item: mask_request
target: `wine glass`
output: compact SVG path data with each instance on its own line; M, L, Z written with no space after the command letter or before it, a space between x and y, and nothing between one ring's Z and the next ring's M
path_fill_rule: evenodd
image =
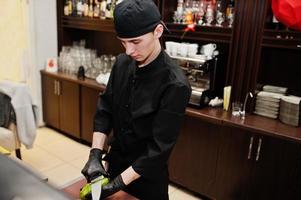
M234 20L234 15L235 14L231 13L227 16L228 22L228 26L231 27L232 27Z
M180 24L183 20L183 13L182 12L174 11L173 19L174 23Z
M223 22L224 22L225 18L225 17L224 13L221 12L217 12L216 19L217 24L215 25L221 27Z
M203 25L204 21L203 19L205 14L205 10L204 3L202 0L199 4L199 9L197 13L197 21L198 25Z
M207 21L206 25L209 26L211 26L211 24L214 19L214 15L213 14L214 12L212 7L210 3L207 7L206 14L206 23Z

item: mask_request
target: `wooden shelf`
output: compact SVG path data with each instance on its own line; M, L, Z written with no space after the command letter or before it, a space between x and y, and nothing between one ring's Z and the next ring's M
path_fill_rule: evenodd
M184 39L190 39L198 41L207 41L212 42L212 41L224 43L230 43L231 39L232 32L232 28L227 27L207 26L196 26L195 28L195 32L190 31L185 34ZM175 38L181 38L187 25L184 24L166 23L167 28L168 28L171 33L165 32L164 36L166 37Z
M290 49L301 50L301 32L292 31L282 30L265 29L264 32L264 34L262 44L263 47L272 47Z
M109 19L103 20L95 18L80 17L66 16L62 16L61 19L61 25L62 27L79 29L88 30L98 31L109 32L115 32L113 20L107 20Z

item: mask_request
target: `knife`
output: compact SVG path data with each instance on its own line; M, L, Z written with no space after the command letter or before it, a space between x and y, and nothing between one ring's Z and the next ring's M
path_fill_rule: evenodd
M91 186L92 200L99 200L101 195L102 187L102 181L101 181L103 178L103 176L100 176L96 178L91 181Z

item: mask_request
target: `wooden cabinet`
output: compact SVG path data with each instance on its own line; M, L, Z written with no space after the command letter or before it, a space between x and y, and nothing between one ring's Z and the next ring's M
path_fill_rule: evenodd
M239 200L243 199L246 187L249 183L250 171L251 168L249 156L251 156L251 152L248 150L252 149L252 145L255 146L255 140L253 136L247 133L237 132L237 129L226 127L222 129L220 146L216 172L217 179L216 180L216 190L217 188L216 198L222 200Z
M276 199L274 200L289 199L296 200L301 198L301 192L298 188L300 187L301 183L301 164L300 160L301 156L300 144L281 140L269 137L262 137L262 136L258 138L262 140L261 148L258 159L255 158L255 162L251 182L252 184L249 190L247 199L256 199L260 200L267 199Z
M300 191L296 189L301 184L300 173L301 169L300 162L300 157L301 153L299 144L278 139L266 136L260 135L230 127L225 127L221 135L220 149L218 157L217 170L217 199L228 200L239 200L244 199L248 200L283 199L300 199L301 195Z
M56 128L59 128L59 97L57 93L57 81L55 78L46 76L42 76L42 87L43 107L43 117L45 122L49 125Z
M81 139L89 143L92 143L93 129L93 125L94 117L96 110L97 103L98 97L101 91L99 89L89 88L91 87L82 86L81 91Z
M46 123L48 125L61 130L66 133L76 138L80 138L80 117L79 110L80 106L79 101L79 85L75 83L61 79L56 78L42 74L42 80L43 102L44 120Z
M201 122L198 118L186 116L181 129L178 140L171 155L169 162L170 180L176 183L206 196L212 196L215 194L214 187L216 176L216 167L218 155L219 137L220 137L219 130L215 126Z

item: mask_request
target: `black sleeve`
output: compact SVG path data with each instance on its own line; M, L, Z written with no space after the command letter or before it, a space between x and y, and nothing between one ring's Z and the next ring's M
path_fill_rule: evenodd
M159 172L166 168L167 162L170 154L176 142L183 118L185 113L185 109L190 97L191 91L190 87L186 85L180 83L170 86L166 91L164 95L161 100L160 107L157 113L153 122L153 126L152 133L153 131L152 139L147 145L147 150L134 162L132 166L135 171L140 175L146 178L151 179L156 179Z
M112 128L112 114L113 90L113 83L115 67L116 63L115 63L112 69L108 83L105 90L102 94L100 93L97 104L96 112L94 118L94 127L93 131L96 132L101 132L106 134L107 135L109 134Z

